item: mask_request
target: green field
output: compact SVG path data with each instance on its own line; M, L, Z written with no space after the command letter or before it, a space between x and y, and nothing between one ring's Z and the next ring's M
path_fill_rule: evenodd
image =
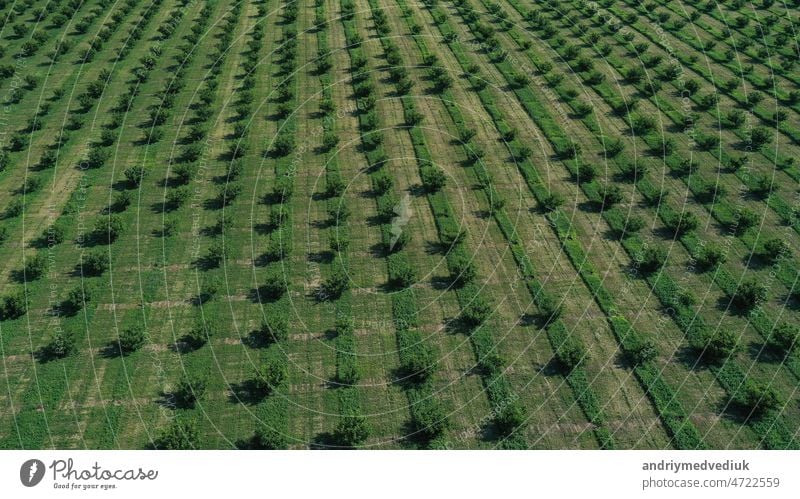
M800 1L549 0L0 0L0 449L287 449L799 449L800 439L800 50L795 34Z

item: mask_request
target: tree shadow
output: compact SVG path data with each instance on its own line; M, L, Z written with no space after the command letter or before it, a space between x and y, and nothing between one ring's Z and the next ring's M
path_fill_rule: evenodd
M230 384L230 392L228 398L230 403L252 406L257 404L264 400L268 394L259 388L257 383L253 380L246 380L239 383Z
M123 357L128 355L127 353L123 352L118 342L111 341L99 350L99 354L101 358L108 359L113 359Z
M59 360L64 358L67 356L57 353L51 344L48 344L43 346L36 350L33 354L34 359L39 363L44 364Z
M175 410L180 408L177 401L177 398L174 393L170 393L162 391L159 394L159 398L156 399L156 404L163 408L171 410Z
M747 345L747 351L749 356L755 360L771 364L781 364L785 363L788 355L784 351L772 344L753 341Z
M312 450L344 450L349 448L341 443L338 437L333 432L322 432L315 436L310 443L309 448Z

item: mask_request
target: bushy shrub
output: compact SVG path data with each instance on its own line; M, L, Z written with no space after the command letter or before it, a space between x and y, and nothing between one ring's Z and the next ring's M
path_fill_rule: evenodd
M400 230L400 232L393 233L390 239L386 248L386 253L395 253L399 251L405 247L410 243L411 239L411 232L407 230Z
M574 180L579 183L588 183L594 180L598 175L597 169L594 165L588 164L578 164L576 168L572 175Z
M612 184L607 184L602 187L601 194L601 203L600 203L603 208L610 208L615 205L623 201L624 198L622 190L616 185Z
M434 352L432 348L424 343L418 342L408 349L403 356L403 361L402 368L405 374L417 382L423 382L428 378L435 368L436 360Z
M184 417L178 417L172 419L169 425L154 443L155 449L170 450L189 450L197 448L200 437L196 421L194 418Z
M276 157L281 157L286 156L294 150L295 144L294 136L290 133L285 132L281 132L275 140L270 150L271 154Z
M260 424L255 433L253 440L254 445L260 449L273 450L286 449L289 444L288 440L284 432L280 431L277 424L273 425L266 424Z
M632 130L635 135L646 135L655 129L655 123L652 117L645 115L638 115L633 117L631 121L631 126Z
M547 325L559 319L563 312L563 302L550 295L542 295L538 303L538 315L541 321L546 325Z
M242 193L243 189L240 184L226 184L220 188L217 198L217 202L219 206L228 206L232 204L238 196Z
M332 230L329 235L329 247L332 252L337 253L345 252L349 248L350 242L349 237L346 232L338 230Z
M326 180L326 187L328 196L333 197L337 197L341 196L345 189L345 185L341 178L335 177Z
M333 132L328 131L323 134L322 143L322 149L325 151L329 151L333 149L338 144L339 140L338 136Z
M197 170L197 165L190 163L180 163L175 166L174 172L176 176L178 183L183 184L188 184L196 176ZM132 178L137 178L135 172L131 172ZM126 171L126 178L128 175L128 171L130 168ZM134 182L131 180L132 184Z
M387 192L392 188L393 184L393 178L387 173L381 170L375 177L374 181L375 189L378 194L383 194Z
M282 204L274 207L270 213L269 222L271 227L275 229L280 228L288 222L290 214L287 206Z

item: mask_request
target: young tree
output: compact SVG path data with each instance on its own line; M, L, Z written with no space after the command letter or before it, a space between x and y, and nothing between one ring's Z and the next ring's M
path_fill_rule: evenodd
M707 328L690 335L690 345L696 350L705 358L713 362L718 362L723 361L738 351L740 348L739 338L735 332L729 329L721 328L712 330Z
M787 323L783 323L774 328L770 335L769 340L771 344L789 354L800 349L800 328L799 326Z
M45 353L48 358L57 359L65 358L73 353L76 347L76 341L73 333L70 331L62 329L58 329L53 336L50 342L45 349Z
M717 246L710 245L702 248L697 258L699 266L703 269L711 269L715 268L727 260L727 253Z
M269 300L277 300L286 292L287 288L286 276L284 275L282 270L279 268L277 269L272 269L267 275L263 284L258 289L258 295Z
M27 313L27 302L24 290L18 290L3 297L2 302L0 302L0 317L4 320L12 320L21 317Z
M442 435L450 426L446 412L441 404L431 398L426 398L418 401L412 407L412 414L414 429L415 433L419 434L423 438L430 441Z
M255 369L254 378L254 384L260 392L268 394L280 386L286 379L288 375L287 365L285 356L279 355L267 360Z
M256 447L261 449L274 450L286 449L288 447L289 443L285 433L279 430L276 425L260 424L258 428L256 429L253 441Z
M172 420L167 428L162 432L160 436L154 443L155 449L168 450L189 450L197 448L200 437L196 420L189 417L177 417Z
M109 267L109 258L107 252L103 250L99 250L87 254L86 256L81 258L81 269L83 274L89 276L101 276Z
M657 354L658 353L654 343L648 339L643 339L636 337L629 340L626 350L626 355L631 362L636 365L642 365L656 358Z
M484 298L476 295L464 309L462 312L462 319L467 326L474 328L484 323L491 313L491 308Z
M264 343L269 344L284 341L288 338L289 330L289 321L285 314L278 311L272 311L262 320L259 332L260 336Z
M416 275L414 269L406 259L397 254L391 254L388 258L389 275L392 285L402 289L410 286L416 281Z
M757 418L763 416L766 412L776 409L781 406L781 401L774 389L769 386L748 377L745 381L744 385L738 389L734 399L737 403L749 409L750 415Z
M416 343L404 353L402 360L402 367L405 374L418 383L425 382L435 369L436 363L436 359L434 351L429 345L422 343Z
M61 312L70 315L74 315L84 307L85 303L91 302L91 294L88 288L81 285L79 285L67 292L67 297L62 301L59 307Z
M120 352L124 355L126 355L134 352L144 345L146 338L145 328L140 325L135 325L125 329L119 334L118 345Z
M119 215L113 214L106 218L105 217L97 220L94 231L94 237L97 242L108 244L115 242L124 231L125 227L121 217Z
M85 161L85 163L88 167L93 169L102 167L108 159L109 155L108 151L98 148L91 148L89 152Z
M224 241L218 240L213 241L207 252L206 261L210 267L219 267L228 256L229 250L227 245L225 245Z
M458 286L462 286L474 280L477 274L477 271L472 261L468 256L458 252L453 258L450 267L450 274L452 282Z
M771 141L772 137L772 133L765 128L761 127L756 127L751 130L749 138L751 145L754 150L759 150L765 145Z
M441 189L445 184L447 180L447 177L445 173L441 168L431 165L421 168L421 175L423 187L430 192L435 192Z
M695 230L699 226L699 221L696 215L692 212L688 211L673 215L668 222L668 225L675 235L679 237L687 234Z
M172 394L176 405L181 408L194 408L196 404L203 396L207 387L207 381L204 376L196 375L184 374L174 389Z
M647 273L651 273L660 269L666 260L666 254L661 247L648 246L638 254L636 260L641 270Z
M511 400L504 404L499 412L495 415L494 422L500 432L504 435L510 435L516 431L521 426L526 422L526 413L522 405L516 400Z
M554 211L558 208L563 205L565 201L563 196L556 192L549 192L543 200L542 205L545 210L546 211L550 212Z
M342 445L348 447L355 447L365 441L369 436L370 428L366 420L363 416L353 414L344 416L336 427L336 437L338 442Z
M764 250L762 254L764 258L773 263L776 262L782 258L790 256L791 252L790 245L782 239L778 238L773 238L768 240L764 244Z
M212 319L208 318L198 317L187 333L184 339L193 349L198 349L205 345L217 332L217 325Z
M335 269L329 277L324 281L322 288L322 296L324 299L331 300L337 299L349 288L350 282L349 277L345 269L340 265L336 265Z
M738 219L736 221L734 225L735 229L738 233L742 233L746 231L746 230L755 226L759 223L761 219L759 215L755 212L748 208L743 208L739 213Z
M24 279L27 281L32 281L40 278L47 272L47 258L41 253L36 253L33 257L26 260L23 272Z
M130 205L132 201L131 199L131 195L129 191L123 191L116 194L112 203L110 207L110 210L115 213L120 213L125 211Z
M188 186L181 186L169 190L165 196L166 206L170 209L176 209L181 207L188 201L191 196L191 192Z
M743 311L749 311L764 302L767 297L767 290L765 286L754 280L748 280L741 283L732 294L731 299L733 304L739 309Z

